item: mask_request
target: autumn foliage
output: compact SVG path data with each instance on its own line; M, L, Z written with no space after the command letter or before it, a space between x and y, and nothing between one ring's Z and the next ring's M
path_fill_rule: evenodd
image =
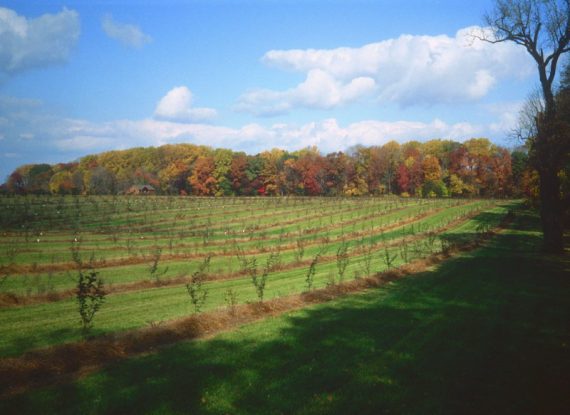
M217 149L189 144L168 145L108 152L87 156L74 163L52 165L44 164L25 165L18 168L9 176L4 188L12 194L108 194L123 193L134 185L150 185L160 194L188 194L202 196L266 195L349 196L396 194L420 197L462 196L484 196L503 197L532 192L532 173L518 152L513 172L511 152L483 138L474 138L463 143L447 140L433 140L422 143L414 141L403 144L392 141L380 146L356 146L345 152L337 152L323 155L315 146L292 152L274 149L251 155L226 149Z

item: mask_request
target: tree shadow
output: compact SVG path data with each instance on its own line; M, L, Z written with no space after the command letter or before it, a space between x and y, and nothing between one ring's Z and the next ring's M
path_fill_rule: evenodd
M387 286L245 326L239 330L204 340L183 342L148 355L115 364L78 382L46 389L0 403L1 413L146 413L239 414L348 413L465 414L498 413L504 414L563 413L570 403L569 358L570 282L567 276L568 260L556 261L533 253L541 241L532 235L518 236L498 235L490 244L474 253L449 260L433 270L392 282ZM496 255L496 247L501 247L503 255Z
M47 331L43 331L35 333L27 333L24 335L15 337L1 349L2 355L6 356L19 355L22 350L34 352L32 350L55 344L62 343L62 339L74 339L80 333L80 329L62 328ZM101 333L93 331L93 334Z
M530 252L533 253L539 253L542 236L537 230L539 226L538 218L530 212L520 208L516 202L509 206L509 210L506 215L502 212L486 211L478 214L469 220L476 225L471 231L461 232L450 232L438 236L452 245L460 246L464 245L468 245L475 241L486 241L498 252L502 253L506 248L510 251L512 255L526 255ZM514 220L517 221L517 230L527 232L522 236L516 233L508 233L500 235L490 239L489 237L495 233L493 230L498 226L507 224ZM484 252L485 257L493 254L491 252ZM473 253L477 254L478 250Z

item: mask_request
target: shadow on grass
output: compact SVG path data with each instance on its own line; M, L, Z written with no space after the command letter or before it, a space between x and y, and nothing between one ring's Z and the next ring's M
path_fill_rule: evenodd
M505 233L498 236L487 246L468 255L448 261L435 270L396 281L385 287L260 322L209 340L181 343L153 354L122 362L75 383L38 391L0 403L1 413L217 413L268 414L314 413L363 414L395 413L504 414L565 413L570 403L569 359L570 283L568 276L568 256L554 259L537 255L541 240L534 235ZM535 217L523 216L516 225L535 221Z
M81 332L78 324L78 329L62 328L33 333L27 333L24 335L16 337L11 341L7 343L5 347L1 349L3 355L9 357L13 355L18 355L20 351L25 350L29 351L34 349L46 347L46 345L63 343L66 339L75 339ZM93 331L92 335L96 335L98 332L94 330Z
M556 256L551 258L546 254L540 255L542 248L542 233L539 218L534 214L522 207L519 203L514 202L506 206L509 210L505 217L502 213L490 211L482 212L469 220L477 224L473 231L464 233L450 233L444 236L451 242L460 245L469 242L473 237L482 236L495 227L508 225L516 216L521 216L516 221L516 226L509 231L490 241L492 249L482 251L482 256L486 257L507 255L510 260L510 264L515 270L521 268L521 264L513 259L517 257L528 257L529 253L536 256L539 261L550 260L550 266L556 266L569 261ZM566 237L566 246L570 245L570 232ZM479 251L474 251L473 255L477 256Z

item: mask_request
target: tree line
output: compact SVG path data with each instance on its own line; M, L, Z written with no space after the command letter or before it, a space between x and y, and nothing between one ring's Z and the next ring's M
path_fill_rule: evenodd
M347 151L322 154L315 146L291 152L279 149L273 149L253 155L221 148L216 149L190 144L178 144L106 152L81 158L76 162L55 164L29 164L18 167L3 186L3 191L13 194L115 194L124 193L136 185L149 185L159 194L174 194L204 196L255 196L259 195L356 196L391 194L420 197L491 197L530 196L538 191L536 173L528 167L528 156L524 150L510 151L483 138L474 138L461 143L450 140L437 139L424 142L412 141L402 144L392 141L380 146L354 146Z

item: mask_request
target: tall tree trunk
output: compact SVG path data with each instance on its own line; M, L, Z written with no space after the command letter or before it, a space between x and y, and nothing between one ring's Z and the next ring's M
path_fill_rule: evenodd
M559 253L563 252L563 234L564 224L563 205L560 196L560 184L557 169L549 166L544 166L539 172L540 180L540 209L541 219L544 237L543 248L546 252L555 253Z
M538 169L540 181L540 207L541 221L544 235L543 250L552 253L561 253L564 249L563 239L564 227L564 208L561 196L560 181L558 174L560 167L560 154L557 154L558 146L552 144L556 139L555 107L547 102L543 119L539 120L537 140L535 144L536 158L538 162Z

